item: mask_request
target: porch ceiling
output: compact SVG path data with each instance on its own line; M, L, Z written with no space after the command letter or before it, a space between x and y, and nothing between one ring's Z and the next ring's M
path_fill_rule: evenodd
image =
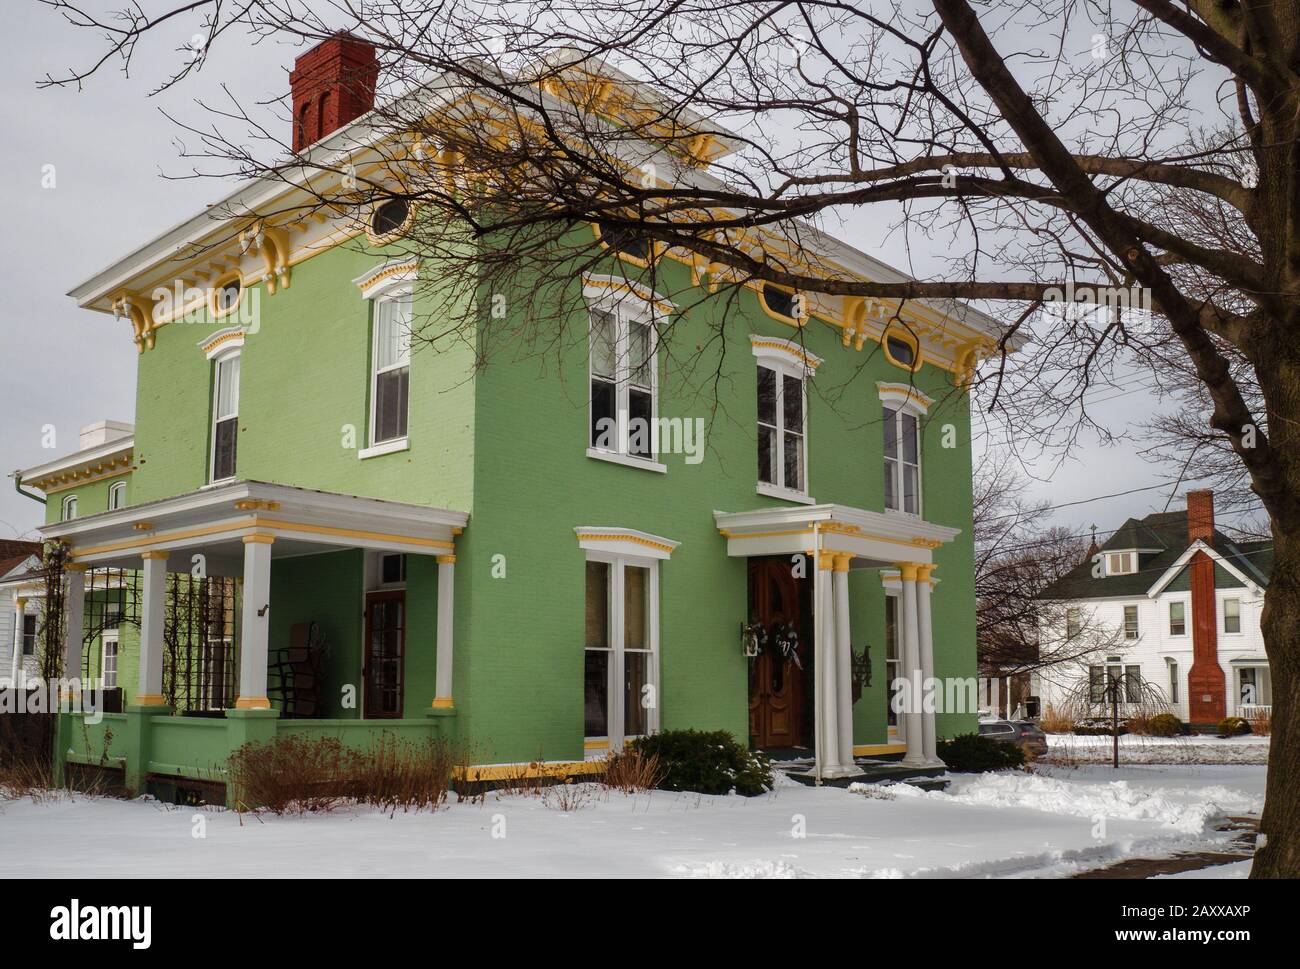
M170 498L45 526L40 530L45 538L67 543L73 562L87 565L129 568L138 567L142 551L202 552L210 574L241 574L245 535L273 536L272 557L285 557L344 548L363 548L428 555L448 554L469 516L464 512L251 481L224 484Z
M817 550L852 554L854 567L886 567L901 562L931 563L933 550L956 537L961 530L931 523L907 514L874 512L836 504L825 504L792 508L770 508L737 513L714 512L715 522L721 534L727 539L729 556L741 557L811 553Z

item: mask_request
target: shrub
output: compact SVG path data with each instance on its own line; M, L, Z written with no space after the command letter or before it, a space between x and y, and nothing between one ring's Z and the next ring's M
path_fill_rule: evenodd
M1056 710L1053 706L1049 705L1042 714L1039 724L1042 730L1048 733L1071 733L1075 727L1075 720L1066 713Z
M1271 714L1267 713L1258 713L1248 720L1251 734L1262 736L1269 736L1271 733Z
M598 778L601 784L606 787L618 790L626 794L643 792L658 787L667 773L666 769L660 766L658 755L644 753L640 750L633 749L621 754L611 754L605 762Z
M1152 736L1159 737L1172 737L1180 735L1183 731L1183 725L1181 721L1176 715L1169 713L1161 713L1150 718L1146 725L1147 733Z
M727 731L704 732L689 730L663 732L634 740L629 749L646 758L654 757L664 774L657 787L677 791L691 791L706 794L726 794L732 790L743 796L756 796L772 788L772 769L766 758L741 746Z
M1239 717L1227 717L1218 722L1218 736L1223 738L1246 735L1251 732L1251 725L1246 719Z
M937 754L945 763L950 771L964 773L973 773L1019 767L1024 764L1024 751L1017 745L1001 742L975 734L963 734L950 740L938 742Z

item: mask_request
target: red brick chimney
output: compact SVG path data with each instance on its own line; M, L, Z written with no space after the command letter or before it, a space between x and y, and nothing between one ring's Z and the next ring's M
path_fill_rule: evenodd
M1189 563L1191 591L1193 661L1188 676L1189 719L1194 723L1213 723L1226 716L1226 678L1217 656L1217 618L1215 584L1215 563L1204 551L1198 550ZM1187 524L1189 544L1198 540L1212 543L1214 527L1213 492L1208 490L1196 490L1187 492Z
M374 46L342 30L298 57L290 77L294 123L292 145L295 153L303 151L317 141L354 120L373 108L378 72L378 63Z

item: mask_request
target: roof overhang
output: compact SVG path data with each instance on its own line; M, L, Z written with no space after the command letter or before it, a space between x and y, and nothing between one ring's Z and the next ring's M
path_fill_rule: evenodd
M1157 580L1147 592L1148 597L1153 599L1160 595L1164 590L1191 560L1198 551L1203 551L1215 562L1240 581L1253 594L1259 594L1260 590L1259 584L1247 576L1232 563L1201 539L1196 539Z
M737 513L713 512L719 532L727 539L728 556L738 557L807 554L819 552L846 553L854 556L854 567L891 567L901 562L932 564L934 550L955 538L962 530L931 523L910 514L868 511L836 504L824 504L795 508L771 508Z
M130 470L134 444L134 435L128 435L105 443L96 447L72 453L33 468L17 471L12 474L21 484L47 492L91 480L122 474Z
M273 538L273 558L351 548L359 548L429 555L453 554L455 539L470 517L466 512L248 481L220 485L166 499L45 526L40 530L45 538L68 544L71 562L90 567L139 568L142 552L202 553L208 574L241 574L244 539L251 535ZM192 564L187 559L182 565L187 572Z

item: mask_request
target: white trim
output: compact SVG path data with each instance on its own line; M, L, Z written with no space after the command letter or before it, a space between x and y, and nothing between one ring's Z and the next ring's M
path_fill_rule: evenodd
M359 288L363 299L372 300L400 287L413 288L418 277L419 259L401 258L388 261L351 281Z
M108 459L133 450L134 436L132 432L124 437L114 439L96 447L78 451L42 465L15 472L21 482L25 483L46 478L54 474L85 464L99 464Z
M811 489L808 450L810 432L807 381L815 372L815 365L804 363L802 356L793 358L781 352L776 353L766 352L764 348L754 346L756 403L757 405L759 367L769 370L775 375L774 425L769 425L759 420L755 409L756 446L759 446L758 427L769 427L774 431L776 452L773 458L773 470L778 481L772 482L757 481L758 493L765 494L763 487L775 489L774 497L813 503L808 497ZM801 446L800 463L803 479L803 489L790 488L785 482L785 437L786 433L798 433ZM799 382L801 395L800 410L802 425L797 432L787 432L784 403L786 376ZM797 348L791 341L778 341Z
M71 521L78 517L77 512L79 505L78 497L75 492L64 497L60 504L60 521ZM72 507L72 514L69 514L69 507Z
M211 364L212 395L211 416L209 426L210 446L207 478L209 485L221 484L235 480L237 474L219 478L215 477L215 467L217 436L217 425L223 421L233 419L235 423L235 466L238 466L239 402L242 379L242 341L239 347L222 347L220 352L207 358ZM236 406L233 414L223 417L219 410L221 368L233 360L239 360L239 366L233 386Z
M651 466L653 470L668 470L659 461L657 432L659 412L659 389L658 324L664 315L650 298L641 293L584 286L584 296L587 300L588 346L588 415L586 435L588 457L608 458L624 465L632 461ZM592 353L595 312L608 313L614 317L613 373L600 375L603 383L613 382L613 406L617 440L615 449L604 448L593 445L592 385L595 376ZM650 404L649 426L646 430L650 437L650 454L643 457L630 453L632 418L630 400L633 386L631 380L631 334L633 325L648 327L649 351L648 368Z
M210 361L242 348L244 344L246 331L242 326L224 328L216 331L196 343L197 347L204 352L205 358Z
M660 473L666 473L668 469L666 465L660 462L645 458L641 458L588 446L586 453L586 457L591 458L638 469Z
M582 278L584 298L590 307L593 303L614 304L630 301L646 305L651 311L660 316L664 316L677 308L675 303L644 284L618 276L603 274L585 273Z
M812 376L823 362L822 358L813 353L800 343L796 341L758 334L750 334L751 351L754 357L760 360L771 360L803 371L805 376Z
M380 456L409 450L409 437L404 436L358 450L358 458L362 460Z
M815 499L802 492L759 481L756 486L756 493L768 497L809 505L817 504Z
M680 543L676 541L635 529L595 526L578 526L574 529L580 548L589 552L630 559L651 560L667 560Z
M418 267L410 269L409 279L402 272L387 277L363 290L363 297L370 300L370 358L368 370L368 395L369 407L367 445L360 456L364 457L392 452L377 449L394 442L406 442L409 436L410 390L411 328L414 320L414 299L413 280ZM376 411L379 379L381 375L407 368L407 393L405 402L407 433L399 437L376 442ZM406 322L404 362L398 362L382 369L378 367L380 328L379 315L382 307L389 303L398 304L405 303L408 309Z
M1196 539L1156 581L1146 593L1149 598L1155 599L1190 561L1198 550L1203 551L1215 562L1243 583L1251 595L1259 595L1261 590L1258 584L1246 576L1231 563L1201 539Z
M921 518L924 511L923 471L924 465L922 422L923 412L919 412L915 403L907 403L902 406L895 405L882 396L882 406L893 409L893 414L896 455L892 458L884 452L884 442L882 438L882 461L887 468L892 460L894 465L893 482L898 507L891 507L885 504L883 509L885 513ZM903 434L903 418L905 414L914 418L916 426L915 431L916 508L913 512L906 509L905 484L904 470L908 465L904 459ZM882 414L882 434L884 430L884 419ZM887 503L888 494L884 496Z
M897 410L906 409L920 416L925 416L935 400L912 385L879 381L876 385L880 400Z
M125 506L125 501L124 497L115 504L115 495L120 494L125 495L126 481L116 481L109 486L108 493L108 510L119 510Z

